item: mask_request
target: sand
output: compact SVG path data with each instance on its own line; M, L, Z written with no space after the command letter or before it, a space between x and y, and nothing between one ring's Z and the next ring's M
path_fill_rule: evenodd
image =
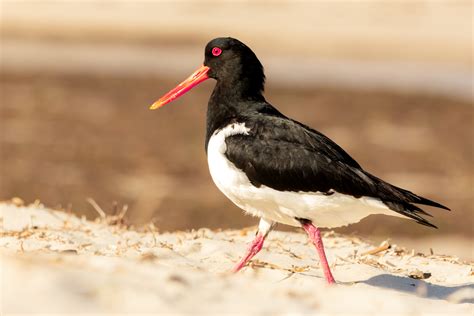
M48 209L39 204L24 206L3 202L0 206L0 244L2 280L2 310L5 314L16 313L144 313L210 315L243 314L247 315L354 314L374 315L389 314L419 315L432 314L457 315L472 315L474 311L474 264L451 256L415 253L394 245L374 245L355 236L345 236L327 232L324 237L328 258L338 285L326 286L314 248L302 233L272 231L262 252L239 274L228 273L254 235L254 229L215 231L203 228L195 231L162 233L153 225L137 228L123 226L122 216L102 216L92 222L69 213Z

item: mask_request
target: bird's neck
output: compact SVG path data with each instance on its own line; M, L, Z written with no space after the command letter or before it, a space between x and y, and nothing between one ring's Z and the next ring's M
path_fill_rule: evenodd
M228 77L223 80L218 79L210 100L218 98L220 100L226 99L232 102L247 101L252 101L254 100L259 101L264 100L263 94L264 86L264 77L259 76L251 77L252 74L248 74L243 71Z
M249 85L249 82L243 81L232 81L228 80L223 82L218 81L209 100L207 112L206 150L210 138L215 131L226 126L232 122L237 121L241 117L243 112L248 111L254 103L265 102L265 100L260 89L256 90Z

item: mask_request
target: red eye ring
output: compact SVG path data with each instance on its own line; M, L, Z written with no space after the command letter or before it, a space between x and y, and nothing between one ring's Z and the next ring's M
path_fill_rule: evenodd
M218 56L222 53L222 49L218 47L214 47L212 50L212 55L217 57Z

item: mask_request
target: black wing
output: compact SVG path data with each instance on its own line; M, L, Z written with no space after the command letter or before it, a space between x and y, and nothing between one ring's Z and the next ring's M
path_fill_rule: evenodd
M242 119L250 130L248 135L234 135L226 138L227 149L225 155L238 168L245 172L252 184L258 187L264 185L280 191L322 192L331 195L333 191L358 197L366 196L379 198L392 210L414 219L421 224L434 227L419 214L430 215L411 203L423 204L448 209L444 206L392 185L364 171L355 160L348 155L343 149L321 133L317 132L302 124L282 116L254 115Z

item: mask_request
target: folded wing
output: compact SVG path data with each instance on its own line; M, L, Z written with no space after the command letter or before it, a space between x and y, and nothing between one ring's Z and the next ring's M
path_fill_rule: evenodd
M423 204L448 209L447 207L390 184L378 178L363 170L356 161L349 156L344 150L324 135L311 129L304 125L281 116L268 116L264 120L250 117L245 118L246 126L249 130L249 135L234 135L226 138L226 157L238 168L244 171L252 184L257 187L264 185L280 191L307 192L319 192L330 195L334 192L350 195L359 198L364 196L378 198L392 210L415 220L419 223L428 226L435 227L420 215L430 215L411 203Z

